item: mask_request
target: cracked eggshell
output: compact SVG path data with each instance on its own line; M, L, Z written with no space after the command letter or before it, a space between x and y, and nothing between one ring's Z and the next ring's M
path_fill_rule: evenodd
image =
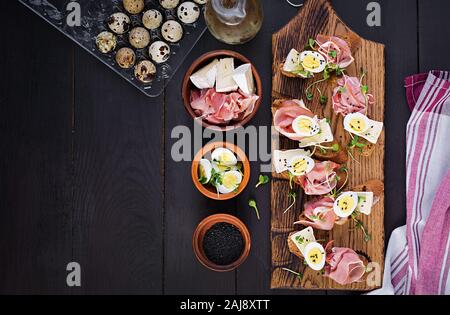
M131 14L138 14L142 12L145 6L144 0L123 0L123 5L126 11L130 13Z
M136 27L130 31L129 37L129 41L132 46L138 49L140 49L144 48L148 46L150 42L150 35L148 31L144 28L142 27Z
M110 30L117 34L121 35L129 31L129 30L131 26L131 20L126 14L119 12L111 15L106 21Z
M190 24L194 23L199 19L200 15L200 9L198 5L193 2L189 1L185 2L184 2L178 7L177 11L177 15L180 21L186 24Z
M115 49L117 44L117 40L116 36L112 33L107 31L104 31L97 35L96 40L96 44L99 51L105 54L110 52L114 50Z
M169 45L162 41L155 41L149 48L149 54L154 62L158 63L162 63L167 61L169 59L170 55L170 50L171 52Z
M161 33L164 39L168 41L169 42L174 43L178 42L182 39L183 35L183 29L180 23L174 20L169 20L164 23L161 28Z
M151 61L147 60L142 60L144 61L141 61L136 65L134 73L136 78L143 83L149 83L153 81L155 77L157 72L156 67Z
M160 5L164 8L167 9L173 9L177 7L180 1L178 0L159 0Z
M116 61L118 65L122 68L127 69L131 68L135 63L136 57L135 53L131 48L127 48L125 47L120 49L119 49L116 54Z
M143 16L142 21L144 25L147 29L154 30L160 27L163 21L163 18L162 13L155 9L151 9L151 10L146 11Z

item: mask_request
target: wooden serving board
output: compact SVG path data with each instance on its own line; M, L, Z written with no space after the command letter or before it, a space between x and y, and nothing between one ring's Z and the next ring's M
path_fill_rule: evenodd
M345 147L351 139L343 127L343 118L334 114L332 107L332 90L337 85L335 81L321 83L318 87L328 95L328 102L326 106L320 104L317 96L310 102L305 99L305 90L308 85L322 76L307 80L286 77L278 70L292 47L302 52L309 38L316 38L316 34L335 35L350 41L355 62L345 70L348 75L359 77L361 66L368 72L365 81L375 98L376 104L368 109L368 117L377 121L384 121L385 76L384 45L362 39L345 25L336 14L328 0L306 0L298 15L279 31L273 35L273 77L272 94L273 100L282 98L293 99L303 99L308 107L321 118L331 118L334 135ZM271 288L281 289L359 290L364 291L376 289L378 285L370 285L365 281L343 286L304 266L303 262L289 252L287 242L288 234L302 228L293 225L303 211L303 204L307 200L299 186L294 189L301 194L294 208L284 215L283 210L289 206L288 194L290 190L288 180L274 172L272 181L271 196L271 235L272 255ZM370 216L361 215L364 224L372 236L372 240L365 243L362 231L354 228L354 223L350 221L342 226L336 226L331 232L315 231L316 238L324 244L333 239L336 247L347 247L367 254L372 262L378 263L381 268L381 279L384 265L384 194L374 207ZM360 163L354 162L351 158L347 163L350 175L346 190L374 179L384 181L384 130L373 153L368 157L357 157ZM298 148L297 143L282 136L273 138L272 150L282 150ZM301 281L294 275L282 269L286 268L302 272L303 276Z

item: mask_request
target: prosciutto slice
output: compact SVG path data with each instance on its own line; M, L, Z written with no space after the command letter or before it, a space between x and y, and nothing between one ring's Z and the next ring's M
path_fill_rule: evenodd
M333 228L336 220L336 216L333 210L334 199L330 197L326 197L324 198L315 200L305 203L304 212L302 216L304 219L294 223L296 224L300 224L305 226L309 226L315 229L329 231Z
M353 57L349 46L346 41L338 37L334 36L319 35L315 38L319 46L319 52L326 58L328 62L336 65L343 69L347 67L355 61Z
M302 101L298 100L284 100L274 115L274 125L276 130L281 134L292 140L298 141L305 137L298 136L294 131L292 127L293 121L299 116L304 115L313 118L314 114L308 109L304 106Z
M256 102L260 98L256 95L246 95L240 92L233 92L228 94L216 92L216 89L206 89L202 90L193 90L191 93L191 106L198 117L204 119L209 122L217 125L229 123L231 121L238 121L243 119L253 112Z
M337 185L338 180L337 179L336 172L340 167L340 165L330 161L326 161L324 162L316 163L312 171L302 176L295 178L295 182L299 183L307 195L324 195L330 193Z
M359 79L355 77L350 77L345 75L340 79L338 81L338 86L334 89L333 94L333 109L336 114L341 114L345 116L352 113L359 113L366 114L367 110L367 106L371 106L375 103L373 94L362 94L362 85Z
M325 276L329 277L341 285L345 285L360 281L365 273L365 267L363 262L357 253L351 249L345 248L333 247L333 241L329 242L325 249L327 254L326 259L327 266L325 268Z

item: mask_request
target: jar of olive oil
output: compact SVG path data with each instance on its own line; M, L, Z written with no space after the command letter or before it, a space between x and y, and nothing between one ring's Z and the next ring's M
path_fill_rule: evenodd
M209 0L205 8L205 19L209 30L214 37L223 42L234 45L246 43L247 42L254 38L261 28L263 20L263 10L259 0Z

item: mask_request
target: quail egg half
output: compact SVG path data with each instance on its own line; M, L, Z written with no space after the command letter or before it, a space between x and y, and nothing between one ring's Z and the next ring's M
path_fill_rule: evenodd
M162 63L168 60L170 56L170 49L169 45L162 41L155 41L149 48L149 54L154 62L158 63Z
M226 148L217 148L212 152L211 157L211 158L213 162L223 166L235 166L237 163L237 158L234 153L230 150Z
M114 34L110 32L104 31L99 34L96 38L96 44L99 51L106 54L112 51L116 48L117 43L117 39L115 35Z
M194 23L199 19L200 15L200 9L198 5L193 2L189 1L185 2L184 2L178 7L177 11L177 15L181 22L188 24L190 24Z
M312 118L308 116L303 115L299 115L292 123L292 127L294 131L298 136L305 137L311 137L318 134L320 131L320 126L317 119L316 118Z
M346 218L350 216L356 209L358 205L358 197L357 193L353 192L346 192L342 194L335 200L334 204L333 209L336 215L341 218Z
M311 172L315 165L314 161L311 157L302 155L300 155L293 157L288 163L288 169L291 174L295 176L302 176L310 172Z
M212 174L212 166L210 161L206 159L201 159L199 163L198 174L198 176L200 183L204 185L210 182Z
M145 28L141 27L137 27L133 29L132 29L129 35L129 41L132 46L138 49L140 49L144 48L148 46L150 42L150 35L149 33Z
M180 23L174 20L169 20L171 21L166 21L162 26L161 31L163 38L169 42L174 43L175 43L181 40L183 36L183 29Z
M166 9L173 9L177 7L180 1L178 0L159 0L161 6Z
M163 21L163 17L161 13L157 10L153 9L146 11L143 16L142 21L144 25L147 29L154 30L160 27Z
M222 194L228 194L234 192L239 186L242 182L243 177L241 173L238 171L226 171L222 176L222 184L220 184L217 188L218 192Z
M300 54L300 60L302 65L305 70L310 72L313 73L319 73L325 70L326 65L327 63L325 57L323 57L320 53L313 51L305 51Z
M132 67L135 63L136 57L135 53L132 49L124 47L124 48L119 49L116 54L116 61L118 65L122 68L127 69Z
M138 14L142 12L144 8L145 5L144 0L123 0L123 3L125 10L131 14Z
M325 265L326 259L326 254L324 249L322 245L316 242L312 242L305 246L304 253L305 260L309 267L313 269L314 270L319 271L323 269Z
M135 68L135 77L140 81L144 83L148 83L152 82L156 75L157 70L155 66L152 62L147 60L143 60L138 63Z
M110 30L117 34L121 35L129 31L131 25L131 21L129 17L125 14L120 12L112 14L107 20L107 23Z

